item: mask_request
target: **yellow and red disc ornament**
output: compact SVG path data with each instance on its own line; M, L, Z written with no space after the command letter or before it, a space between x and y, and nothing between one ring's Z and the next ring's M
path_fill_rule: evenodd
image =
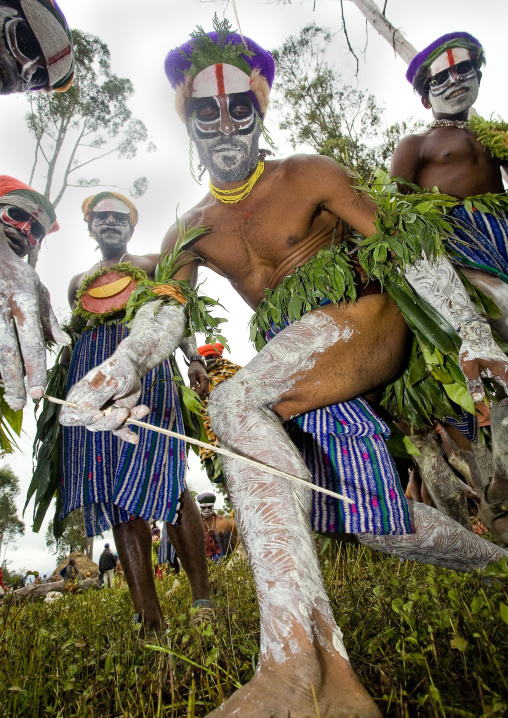
M148 278L144 271L125 262L120 264L105 268L101 268L92 275L85 278L78 292L76 306L74 313L95 322L100 322L115 314L124 311L130 296L140 281L147 282Z

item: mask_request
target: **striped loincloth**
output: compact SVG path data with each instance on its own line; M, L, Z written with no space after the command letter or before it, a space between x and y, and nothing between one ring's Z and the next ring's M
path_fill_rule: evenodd
M286 430L300 452L312 476L312 483L347 496L355 502L350 504L313 491L312 500L311 525L313 530L322 533L360 533L367 532L380 535L412 533L412 528L407 505L398 474L385 442L390 435L390 429L376 414L364 399L360 398L305 413L285 424ZM265 336L268 341L290 324L286 319L285 326L275 328Z
M502 212L498 215L477 211L470 211L462 204L448 211L454 228L453 234L447 237L447 245L453 252L452 260L460 266L470 266L494 274L508 283L508 211Z
M123 441L109 432L91 432L82 427L62 427L60 478L62 486L62 507L60 518L83 506L87 536L97 535L117 524L126 522L133 517L168 521L172 523L176 521L180 496L185 487L186 454L184 442L136 427L132 429L139 435L139 443L135 445ZM146 375L142 382L142 390L139 402L147 405L150 409L146 422L184 434L183 420L169 365L167 361ZM110 322L84 331L74 350L68 375L68 389L90 370L109 358L128 331L122 322Z

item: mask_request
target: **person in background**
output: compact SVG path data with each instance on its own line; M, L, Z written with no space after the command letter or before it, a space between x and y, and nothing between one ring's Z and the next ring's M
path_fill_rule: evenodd
M235 375L242 367L223 357L224 347L221 343L216 342L212 344L208 344L197 347L198 355L202 357L210 383L210 393L221 383ZM206 471L208 477L213 483L224 484L223 462L220 455L211 449L202 447L199 451L200 460ZM212 428L207 408L209 396L202 399L204 407L201 411L204 424L208 439L208 443L214 446L220 445L218 439Z
M207 557L214 561L217 561L230 555L236 546L238 539L235 519L221 516L214 511L214 507L216 500L216 495L207 491L197 496L197 501L200 511L205 535L206 551Z
M105 543L104 550L101 555L99 561L99 570L102 574L103 585L112 588L113 586L113 581L117 559L111 550L109 543Z

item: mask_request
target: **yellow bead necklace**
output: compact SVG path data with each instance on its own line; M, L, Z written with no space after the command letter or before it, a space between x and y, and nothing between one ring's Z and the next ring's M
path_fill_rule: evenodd
M220 189L214 186L210 179L209 188L212 195L223 203L232 204L237 203L246 198L250 193L252 189L264 170L264 161L259 160L255 171L246 183L238 188L230 189Z

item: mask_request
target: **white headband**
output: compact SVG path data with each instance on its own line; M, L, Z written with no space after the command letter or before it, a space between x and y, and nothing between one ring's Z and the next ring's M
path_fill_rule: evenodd
M472 56L469 49L461 47L457 47L448 49L438 56L430 66L430 75L431 77L446 69L455 65L463 61L470 60Z
M194 79L192 85L192 97L197 98L236 93L244 93L250 91L251 78L244 72L237 67L230 64L221 63L210 66L201 71Z

